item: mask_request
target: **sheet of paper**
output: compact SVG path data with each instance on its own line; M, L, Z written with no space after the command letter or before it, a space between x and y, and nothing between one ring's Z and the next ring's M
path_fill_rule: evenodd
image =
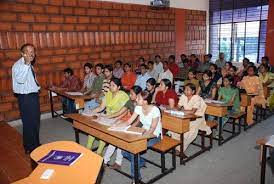
M85 95L81 92L66 92L66 94L74 96L82 96Z
M225 102L216 100L207 99L203 100L207 103L211 103L220 104L225 104Z
M111 119L104 117L100 116L102 117L98 117L97 119L93 120L98 123L106 126L110 126L117 121L115 120L117 119Z

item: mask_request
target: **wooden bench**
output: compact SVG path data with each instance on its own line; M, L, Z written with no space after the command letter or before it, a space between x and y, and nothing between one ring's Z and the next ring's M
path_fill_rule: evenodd
M209 144L208 148L211 149L213 146L213 130L216 129L217 129L218 125L219 124L215 121L211 121L207 120L206 123L206 124L212 131L212 132L209 136L208 134L207 136L205 131L200 131L200 135L205 137L209 139Z
M247 113L243 111L236 113L232 113L227 116L231 119L232 119L232 130L233 134L239 134L241 131L241 126L245 127L244 128L244 132L247 128L246 117ZM236 120L238 120L238 125L237 123L238 128L238 132L236 133L235 130ZM241 121L242 120L244 121Z
M157 180L171 172L176 169L176 155L175 148L182 143L178 140L176 140L168 136L163 136L163 139L159 142L152 146L150 149L161 154L161 163L160 165L156 163L151 161L152 160L145 159L146 161L147 162L157 167L161 168L161 174L152 179L147 183L152 183ZM168 170L166 167L165 158L166 153L168 153L171 152L172 154L172 168L171 166Z

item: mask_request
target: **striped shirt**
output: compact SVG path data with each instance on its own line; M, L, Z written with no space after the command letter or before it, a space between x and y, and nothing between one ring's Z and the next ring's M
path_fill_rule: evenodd
M23 94L36 93L40 90L40 86L38 86L34 78L35 74L32 73L32 65L26 65L23 57L22 57L13 65L12 70L12 80L13 92L17 94Z
M102 92L104 92L104 94L108 92L109 91L110 83L111 80L105 79L104 78L102 88Z
M85 89L90 89L92 86L93 82L96 77L96 75L95 74L91 72L92 73L87 74L84 79L84 84L83 85Z

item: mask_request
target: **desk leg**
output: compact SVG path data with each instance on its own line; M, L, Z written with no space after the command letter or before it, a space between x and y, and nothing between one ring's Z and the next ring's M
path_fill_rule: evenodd
M180 165L184 164L183 163L184 155L185 157L184 150L184 134L180 134L180 138L181 142L180 147Z
M262 148L262 155L261 170L261 182L259 183L264 184L265 184L265 177L266 163L266 151L267 149L265 145L263 145Z
M51 113L53 119L55 117L54 114L53 99L51 90L50 92L49 90L50 94L50 101Z
M217 118L219 119L219 134L218 145L221 145L222 143L222 133L223 129L222 122L222 117Z
M134 180L135 184L139 184L140 183L139 178L139 173L138 158L138 154L134 154Z
M74 127L75 136L75 140L79 145L79 130L75 128Z

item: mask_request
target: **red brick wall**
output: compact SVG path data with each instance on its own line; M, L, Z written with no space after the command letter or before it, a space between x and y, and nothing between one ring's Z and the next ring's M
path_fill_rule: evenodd
M273 0L269 0L269 5L268 16L267 27L266 44L266 55L269 56L271 65L274 65L274 54L273 50L274 38L274 2Z
M8 0L0 2L0 112L6 121L20 118L16 98L13 96L11 82L11 68L14 62L20 57L18 50L22 44L27 42L32 43L37 47L37 62L35 65L37 72L39 82L43 88L50 82L59 83L62 79L63 75L62 70L66 67L72 67L77 75L83 77L83 64L88 61L106 63L110 63L119 58L126 62L135 62L139 56L143 56L148 59L156 54L160 54L165 57L175 53L175 9L159 10L152 10L149 6L124 4L105 2L74 0ZM50 110L47 91L43 89L40 95L41 111L45 112Z

